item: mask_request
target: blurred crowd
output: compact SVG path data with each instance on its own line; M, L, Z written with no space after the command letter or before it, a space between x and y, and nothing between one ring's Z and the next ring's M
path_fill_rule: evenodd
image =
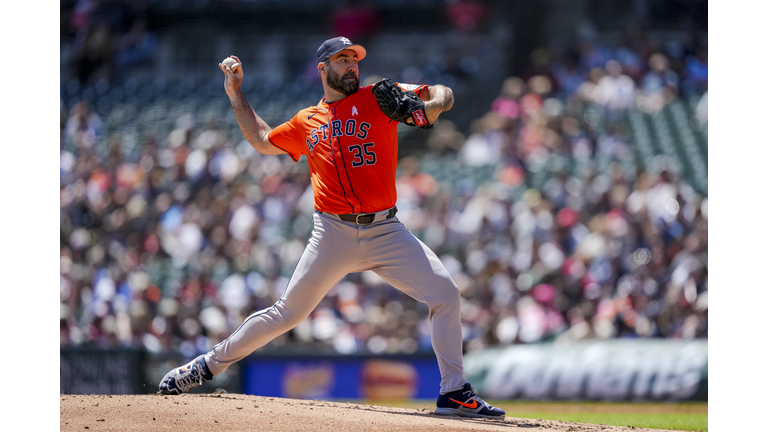
M148 2L144 0L135 1L119 0L66 0L61 2L61 31L64 36L73 38L71 58L67 66L67 73L82 83L101 80L114 81L125 77L123 73L134 66L152 63L158 46L157 36L147 28L148 16Z
M707 129L707 47L685 30L674 37L654 40L630 27L620 43L608 44L586 34L574 48L533 52L540 58L526 77L508 77L488 112L473 122L471 133L466 138L449 123L440 123L426 142L433 154L443 155L441 164L455 156L456 167L495 168L492 182L458 183L446 190L410 168L402 171L400 198L413 213L400 216L413 231L420 232L452 267L463 294L466 348L479 349L488 345L619 337L636 338L660 337L689 339L707 337L707 245L708 235L706 191L697 190L683 178L680 162L659 153L648 166L638 162L638 150L632 144L626 114L628 110L654 115L681 99L693 104L687 122L700 132Z
M707 50L683 37L676 43L656 44L636 34L633 43L609 47L585 39L579 48L537 53L537 68L526 76L507 78L486 114L475 120L466 137L449 121L440 121L426 139L426 155L402 158L398 167L398 218L440 256L461 289L463 338L468 351L500 344L570 341L591 338L707 338L707 196L687 183L673 164L660 155L651 167L639 164L621 115L628 109L655 112L680 97L701 99L694 120L706 126ZM61 346L142 347L154 353L177 348L188 357L205 351L231 334L249 314L272 305L280 297L311 232L312 190L305 162L294 163L286 156L260 156L242 137L222 126L225 113L203 119L181 114L169 134L146 134L137 157L127 158L122 134L106 134L101 117L84 101L62 113L60 245ZM371 272L348 275L334 287L305 321L263 349L303 348L339 352L408 353L431 349L427 307L394 289ZM471 175L491 170L490 180Z

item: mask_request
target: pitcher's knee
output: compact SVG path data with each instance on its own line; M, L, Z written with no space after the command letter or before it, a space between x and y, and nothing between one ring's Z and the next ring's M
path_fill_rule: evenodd
M450 303L456 303L456 304L460 303L461 295L458 287L455 283L451 281L450 283L443 284L443 287L441 291L441 295L445 300L443 301Z
M269 314L277 325L284 331L287 331L295 327L303 321L309 314L309 313L304 314L299 311L290 309L278 303L273 306L273 307Z
M443 284L440 290L430 295L427 302L430 309L430 316L434 315L437 311L460 311L461 297L458 287L452 283L450 284Z

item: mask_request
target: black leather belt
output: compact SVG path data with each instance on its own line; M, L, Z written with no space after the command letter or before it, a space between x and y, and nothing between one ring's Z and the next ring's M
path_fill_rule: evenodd
M342 221L358 223L356 224L360 225L369 225L373 223L376 217L376 213L366 214L359 213L361 214L341 214L337 215ZM387 217L384 219L388 219L394 217L397 212L397 208L394 207L389 210Z

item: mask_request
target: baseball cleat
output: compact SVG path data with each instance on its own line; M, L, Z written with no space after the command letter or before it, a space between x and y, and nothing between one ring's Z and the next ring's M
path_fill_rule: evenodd
M203 354L183 366L172 370L165 375L159 386L159 393L169 395L180 394L185 393L191 389L200 385L205 381L211 380L214 376L207 367Z
M503 420L505 417L505 411L492 406L480 398L469 383L465 383L463 389L449 393L439 395L437 400L435 413L441 415L453 415L476 418L483 418Z

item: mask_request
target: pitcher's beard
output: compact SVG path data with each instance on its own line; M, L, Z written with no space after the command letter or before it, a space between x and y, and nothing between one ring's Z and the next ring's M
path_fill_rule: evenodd
M359 90L359 80L353 71L348 72L343 76L341 76L332 69L328 67L327 82L328 86L333 89L347 96L351 95ZM349 77L354 78L354 81L344 79Z

